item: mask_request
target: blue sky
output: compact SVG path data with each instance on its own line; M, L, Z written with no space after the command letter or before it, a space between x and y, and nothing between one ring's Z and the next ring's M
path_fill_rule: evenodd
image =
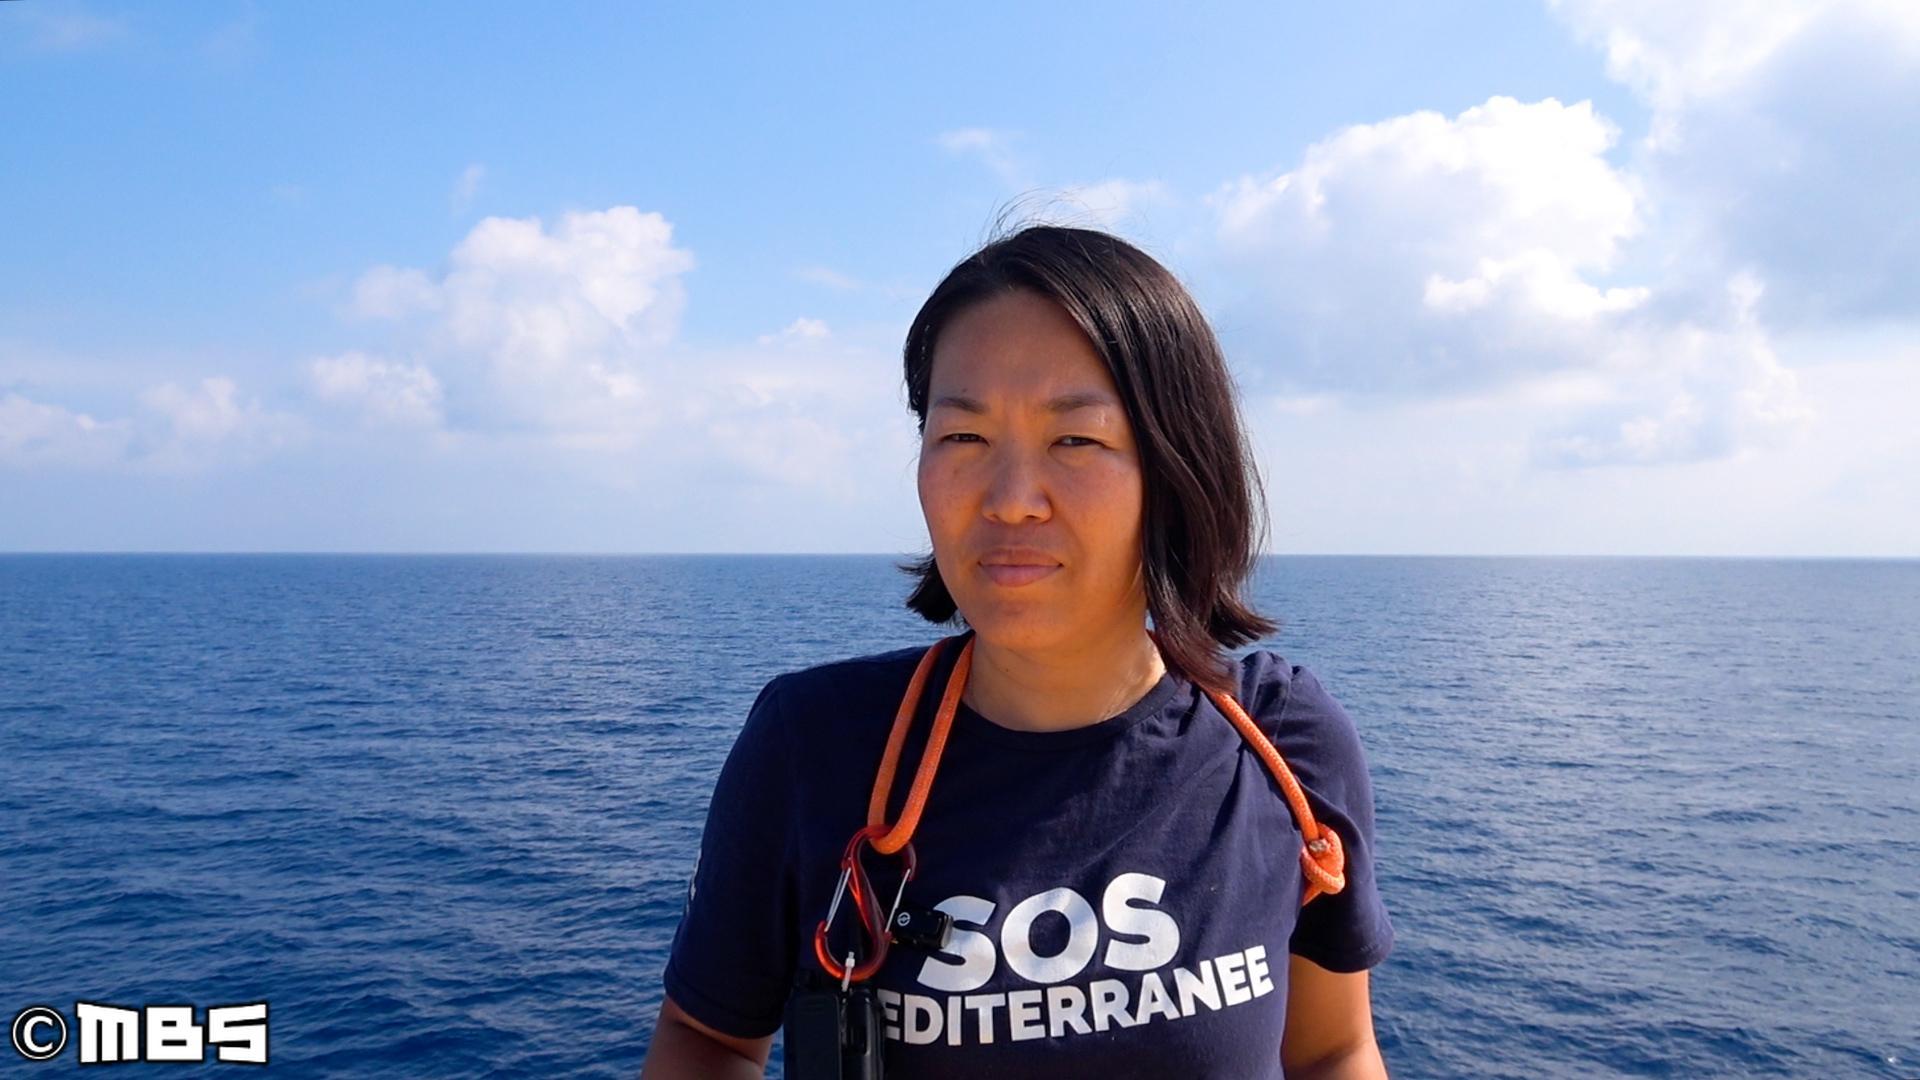
M13 0L0 4L0 91L8 102L0 206L0 550L595 551L910 551L925 547L896 350L919 300L1004 209L1116 230L1156 254L1192 286L1226 343L1270 489L1274 552L1907 555L1919 554L1920 227L1900 181L1920 165L1907 117L1920 108L1920 17L1877 0L1804 4L1505 3L1458 6L1132 5L732 11L617 5L150 5Z

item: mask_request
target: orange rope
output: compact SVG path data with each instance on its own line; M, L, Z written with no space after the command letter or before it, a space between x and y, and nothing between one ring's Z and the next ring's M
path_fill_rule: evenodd
M1278 751L1232 696L1209 690L1209 696L1261 759L1281 787L1306 840L1301 851L1301 861L1306 884L1302 901L1303 906L1322 893L1335 894L1344 888L1344 852L1337 832L1315 819L1300 786Z
M957 658L901 815L892 827L884 826L887 804L907 734L928 676L942 647L962 635L937 642L924 653L898 710L869 799L868 828L884 830L870 841L875 851L890 855L908 844L919 822L970 670L974 638L969 638ZM1345 889L1344 853L1338 833L1315 819L1303 790L1276 748L1231 695L1208 689L1208 696L1256 753L1281 788L1304 839L1300 858L1306 882L1301 905L1322 894L1335 894Z
M942 647L954 637L937 642L924 653L899 707L869 800L868 824L885 830L871 841L874 849L881 854L894 854L910 840L921 816L970 668L973 640L969 638L948 678L947 687L900 818L893 827L885 827L886 808L900 756L926 680Z

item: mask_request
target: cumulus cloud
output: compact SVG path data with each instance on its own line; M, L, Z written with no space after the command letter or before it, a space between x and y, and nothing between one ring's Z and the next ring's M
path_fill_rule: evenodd
M251 460L297 441L305 435L305 424L295 415L268 409L256 398L243 396L233 379L213 375L189 387L166 381L143 392L131 416L106 420L12 392L0 399L0 465L18 468L43 467L98 469L124 467L150 472L185 472Z
M1598 404L1579 408L1535 435L1529 450L1535 463L1555 467L1613 464L1657 465L1746 456L1763 449L1788 445L1803 435L1817 415L1803 397L1796 374L1780 362L1770 339L1754 315L1761 289L1756 280L1741 276L1727 286L1734 316L1725 324L1671 323L1651 319L1623 321L1601 356L1601 369L1608 374L1610 393Z
M796 486L829 499L858 500L874 489L869 473L912 456L898 441L900 429L912 430L899 405L891 341L882 350L861 339L843 341L822 319L804 316L734 347L683 344L676 333L685 298L681 278L696 264L692 253L675 245L666 218L630 207L567 214L549 226L537 219L487 218L452 249L441 271L378 265L360 276L352 288L352 313L394 325L395 341L313 361L307 374L316 397L360 410L369 423L434 427L457 436L539 440L623 485L642 473L688 483ZM456 421L444 414L449 396L462 403ZM851 280L814 274L831 287ZM383 358L396 353L410 356L408 363ZM882 288L855 282L863 292Z
M1768 285L1761 313L1772 327L1920 317L1920 228L1907 193L1920 166L1920 135L1911 119L1920 113L1920 5L1888 0L1814 0L1798 3L1727 0L1676 5L1640 0L1556 0L1554 7L1576 32L1603 51L1609 71L1650 105L1652 126L1634 165L1672 225L1670 258L1696 281L1707 283L1746 271Z
M1726 0L1676 4L1647 0L1549 0L1550 4L1604 52L1609 76L1631 87L1664 110L1682 106L1690 99L1722 93L1743 81L1805 26L1817 14L1817 5L1776 0Z
M1532 458L1544 465L1655 464L1717 456L1786 438L1804 418L1792 377L1774 354L1753 310L1759 282L1721 280L1719 297L1704 302L1696 285L1614 281L1648 227L1647 195L1638 176L1608 160L1621 132L1588 104L1494 98L1453 117L1421 112L1346 128L1309 147L1296 165L1273 174L1238 177L1209 195L1216 257L1243 290L1223 303L1223 331L1261 390L1311 402L1324 393L1372 404L1470 395L1528 380L1590 373L1613 392L1547 412Z
M1520 371L1585 364L1595 319L1640 305L1645 291L1603 286L1593 279L1617 263L1622 244L1642 229L1633 182L1604 158L1619 132L1585 102L1569 106L1552 99L1530 104L1497 96L1452 118L1428 111L1349 127L1308 148L1298 165L1272 175L1239 177L1209 195L1218 257L1247 291L1226 301L1225 322L1239 328L1250 362L1278 369L1280 389L1326 390L1379 399L1467 390L1507 380Z
M257 398L243 397L235 380L222 376L202 378L197 385L185 388L169 381L147 391L140 397L144 414L130 451L137 465L163 470L194 470L220 462L246 460L287 445L303 436L306 426L297 416L267 409Z
M567 213L550 230L538 219L485 218L452 251L444 274L384 266L367 271L354 286L354 307L364 315L420 321L426 345L447 357L450 365L478 366L487 372L493 410L508 420L592 429L647 423L645 359L672 340L686 299L680 277L695 265L691 252L673 246L671 225L660 215L623 205L600 211Z
M106 421L56 405L34 401L14 391L0 397L0 467L25 468L45 466L95 468L119 463L131 436L131 424L125 420Z
M381 265L365 271L353 284L350 312L361 317L377 319L398 319L415 312L434 309L440 306L441 298L436 282L423 271Z
M432 427L442 423L442 385L427 367L386 360L351 350L338 356L317 358L308 368L314 393L323 400L356 407L368 424L410 427Z

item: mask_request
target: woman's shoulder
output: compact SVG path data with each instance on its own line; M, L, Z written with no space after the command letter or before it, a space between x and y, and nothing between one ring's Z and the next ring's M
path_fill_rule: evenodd
M774 674L760 687L734 737L728 759L731 769L746 779L735 786L758 795L793 784L798 776L809 784L854 762L870 763L884 744L902 696L924 647L910 647L825 661Z
M859 692L878 686L900 682L903 686L930 645L930 643L824 661L778 674L771 682L779 684L780 692L796 697L844 692Z
M1309 665L1293 663L1274 649L1255 649L1240 658L1241 705L1269 737L1305 783L1310 775L1331 781L1367 771L1357 723Z
M883 651L859 654L813 664L774 675L762 690L756 708L769 701L785 723L816 727L822 724L869 726L875 721L889 726L900 700L927 649L932 642Z

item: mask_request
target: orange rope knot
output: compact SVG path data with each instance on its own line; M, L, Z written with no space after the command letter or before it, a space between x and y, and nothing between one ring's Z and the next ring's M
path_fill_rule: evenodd
M1301 857L1303 871L1308 882L1302 904L1321 894L1338 894L1345 887L1344 864L1344 852L1338 833L1323 823L1319 823L1320 835L1303 846Z
M1301 902L1302 907L1319 895L1338 893L1344 889L1344 850L1336 831L1316 819L1301 787L1277 749L1240 705L1231 695L1209 690L1209 697L1261 760L1280 787L1304 838L1300 858L1306 881Z

